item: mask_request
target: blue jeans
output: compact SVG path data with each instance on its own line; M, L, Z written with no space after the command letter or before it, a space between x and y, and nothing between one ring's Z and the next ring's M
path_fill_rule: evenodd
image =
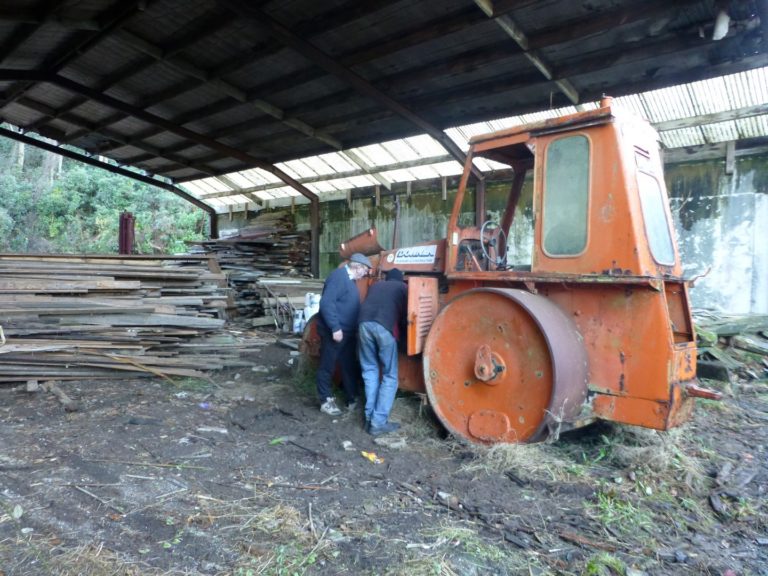
M365 388L366 401L365 408L365 417L371 424L373 428L382 426L387 422L395 397L398 385L398 351L396 341L392 333L377 322L364 322L359 325L358 338L358 351ZM378 373L381 365L381 379Z

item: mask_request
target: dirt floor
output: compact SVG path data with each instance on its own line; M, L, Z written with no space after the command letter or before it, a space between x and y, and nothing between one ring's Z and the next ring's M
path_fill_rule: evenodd
M53 394L0 387L0 575L238 575L354 574L463 575L485 574L768 575L768 529L766 435L768 428L768 384L733 383L724 402L699 401L694 422L668 434L604 424L566 435L554 444L479 449L446 438L417 396L398 397L393 418L403 423L403 432L382 446L362 431L361 410L333 420L317 411L310 378L295 369L296 359L288 348L268 343L249 367L211 375L214 382L149 379L59 384L81 407L68 413Z

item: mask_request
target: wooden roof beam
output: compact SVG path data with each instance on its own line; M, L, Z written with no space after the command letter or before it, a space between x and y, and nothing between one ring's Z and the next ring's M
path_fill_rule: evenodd
M165 158L177 165L195 169L201 172L213 174L213 170L202 163L195 163L166 151L151 146L140 140L124 137L118 134L99 129L86 120L71 113L58 116L62 121L79 126L93 133L98 133L110 140L118 143L122 146L129 146L141 149L157 157ZM28 97L23 97L17 100L17 104L28 108L44 115L56 112L46 105ZM39 132L44 135L51 129L48 125L40 127ZM32 130L24 127L25 131L29 132ZM60 138L55 139L61 144Z
M491 78L482 83L473 82L449 92L443 92L415 100L409 104L418 110L427 109L433 105L445 102L447 98L459 101L469 98L474 98L479 91L487 94L513 90L517 88L545 82L538 73L531 72L512 78L507 76ZM342 131L353 125L358 124L362 121L366 122L378 120L384 117L391 117L396 115L392 112L372 105L365 110L339 118L334 118L328 125L331 129ZM306 110L321 109L325 106L337 103L342 93L337 93L317 99L306 104L287 111L288 114L302 115ZM284 131L281 135L270 137L270 142L278 143L288 141L295 137L291 131ZM177 146L167 147L174 152L178 152L191 146L187 143L181 143ZM199 159L206 162L222 157L216 153ZM525 112L535 111L541 108L539 102ZM129 164L132 159L125 159ZM319 149L317 155L323 152ZM231 132L226 128L226 133Z
M551 67L539 53L531 48L526 34L508 13L497 16L492 15L498 13L491 7L490 14L496 23L508 36L514 40L523 51L526 57L542 74L546 79L554 82L560 90L574 105L578 105L580 101L578 91L567 78L556 78L554 73ZM492 0L475 0L476 4L487 14L489 14L488 8L489 4L493 6Z
M557 73L566 76L573 76L592 73L630 62L637 62L645 60L652 64L654 69L658 68L658 62L652 62L666 55L672 57L687 50L700 49L702 45L716 45L717 49L724 53L731 54L741 53L743 38L739 37L727 37L719 41L703 38L699 35L698 25L684 31L677 31L673 34L668 34L653 41L641 40L623 45L620 51L611 48L590 53L562 62L557 69ZM649 74L649 84L653 84L654 78ZM747 59L751 56L746 56L741 59ZM671 84L682 84L682 81Z
M486 21L485 17L475 9L463 9L449 15L405 31L388 41L376 41L341 56L341 61L344 65L351 66L367 62L465 28ZM257 99L259 94L270 93L290 89L324 76L324 72L315 68L299 73L293 73L287 76L256 87L248 92L248 99ZM272 45L261 52L258 47L250 49L241 55L217 68L216 73L210 73L210 79L216 79L279 51L285 47ZM175 123L184 124L226 111L240 105L239 102L226 99L213 104L189 111L172 119ZM156 105L162 101L176 97L202 84L202 80L194 79L176 87L153 94L145 98L145 107ZM305 35L311 37L311 19L305 23L299 23L297 30L307 29ZM67 141L73 141L84 134L75 132ZM162 132L156 129L155 133L145 132L143 137L149 137ZM362 3L370 9L378 0ZM112 122L116 122L126 117L115 115Z
M232 20L217 10L208 12L199 17L188 26L192 27L182 36L174 38L162 47L163 53L168 56L178 53L197 42L202 38L214 34ZM110 74L98 80L97 86L99 90L104 91L121 82L145 70L151 66L156 65L158 61L154 58L145 56L140 59L122 66ZM86 98L78 97L73 99L65 106L59 109L62 113L73 110L87 102ZM66 140L69 142L82 136L84 132L78 132ZM194 82L195 87L200 86L200 80ZM123 115L113 123L125 118L127 116ZM156 104L158 100L151 102Z
M737 109L677 119L654 124L657 131L662 132L690 128L694 128L706 125L761 116L768 115L768 104L760 104L758 105L744 107Z
M528 45L530 49L538 49L577 40L635 22L653 19L662 20L661 24L656 22L654 28L660 31L676 13L691 4L698 2L698 0L679 0L673 3L668 0L652 0L640 3L636 3L612 10L605 11L570 20L554 27L538 31L528 37Z
M327 55L309 42L299 37L283 25L259 10L239 0L221 0L222 3L241 16L250 18L253 23L264 28L276 39L294 50L332 75L337 77L352 85L355 89L417 126L434 138L459 162L463 164L466 160L466 155L445 133L375 87L365 79ZM475 177L482 180L482 173L473 165L472 172Z
M557 68L556 73L566 77L597 72L602 70L609 71L612 66L627 62L657 59L667 54L671 56L677 52L698 47L703 43L714 43L714 41L700 38L697 29L692 29L683 34L678 32L660 37L655 42L640 41L626 45L620 52L612 48L595 52L587 56L573 59ZM476 97L477 93L494 93L500 90L510 91L518 87L536 83L536 78L528 74L511 77L490 78L480 83L474 82L442 92L437 96L429 95L408 101L408 105L418 110L445 103L459 102ZM620 95L645 91L666 85L672 85L714 76L701 68L676 79L667 75L662 79L650 78L646 81L633 84L633 90L627 91L623 86L621 92L615 91L611 95ZM348 124L373 120L382 115L371 108L355 114L335 119L321 126L324 129L342 132ZM308 102L299 107L286 110L290 114L300 114L307 109L322 111L324 106L333 105L341 96L340 92ZM717 46L727 52L738 52L741 40L737 37L720 40ZM532 111L529 106L513 109L507 113L512 115ZM587 101L601 96L602 92L585 96ZM755 61L742 67L744 69L760 65ZM750 62L760 57L751 57Z
M162 90L145 98L145 108L173 98L207 83L215 82L224 76L256 61L276 53L285 48L266 43L249 50L212 71L205 71L205 81L199 75L173 87ZM323 16L323 25L318 28L317 19L312 18L298 24L297 29L303 35L312 35L313 31L320 29L324 32L344 25L355 19L390 5L392 0L350 0L346 3L332 10ZM200 18L201 28L163 48L163 53L167 56L176 54L205 36L215 33L216 25L212 31L207 22L212 19L221 23L231 20L231 13L219 13L219 16L209 13ZM138 72L157 62L155 57L144 58L125 78ZM192 112L189 117L197 119L214 113L207 106ZM272 89L249 91L247 95L248 101L259 101L257 93L271 93ZM119 77L99 83L103 91L124 78ZM225 109L230 109L241 104L238 100L226 102ZM296 125L305 133L312 128L305 124ZM69 141L79 138L84 134L78 132L73 135ZM113 122L121 121L125 116L115 116ZM83 101L73 103L73 107L79 106ZM326 142L333 147L339 149L336 145ZM314 73L312 78L320 76Z
M297 119L286 119L283 110L260 98L250 98L246 92L232 84L219 78L209 79L208 72L195 66L179 56L173 56L167 57L161 48L127 31L119 31L115 37L119 40L135 49L140 51L160 62L164 63L187 75L199 80L205 85L209 86L234 99L240 104L246 103L253 106L261 112L270 116L310 138L314 138L338 150L343 148L342 143L329 134L317 130L304 122Z
M696 161L717 160L728 161L730 157L734 158L760 154L768 154L768 143L765 137L758 137L738 141L722 142L666 149L662 153L664 164L671 164Z
M245 163L262 169L273 174L306 197L311 200L317 200L317 195L302 186L290 176L274 166L243 151L220 142L181 126L161 117L126 103L69 79L55 74L13 70L0 70L0 81L22 77L25 81L44 82L51 83L77 94L81 94L91 100L129 115L142 121L162 127L163 129Z
M370 167L370 170L378 174L390 171L429 165L446 162L453 160L452 156L445 154L445 155L423 158L374 167ZM222 192L213 192L200 195L199 198L202 200L214 198L221 198L244 193L253 193L261 191L266 191L283 187L285 184L275 183L271 183L245 188L241 188L240 191ZM370 173L362 169L345 171L319 176L314 176L298 179L302 184L309 184L322 182L365 175ZM391 186L386 188L391 189Z
M118 28L139 9L140 4L144 4L149 0L131 0L118 3L98 19L99 23L98 31L91 33L77 32L66 46L52 52L50 57L46 59L40 68L49 73L56 73L82 53L88 50ZM19 97L35 84L35 82L19 82L7 91L0 102L0 109ZM58 2L49 0L46 5Z
M486 14L490 18L495 18L501 15L536 4L537 0L476 0L478 5Z

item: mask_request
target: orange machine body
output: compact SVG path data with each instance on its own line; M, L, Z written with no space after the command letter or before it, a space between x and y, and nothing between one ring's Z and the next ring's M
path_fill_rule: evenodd
M379 272L397 267L405 273L409 286L407 353L400 356L400 387L405 390L425 391L439 418L452 433L478 443L537 441L598 419L665 430L689 418L695 395L703 395L695 379L696 347L687 289L675 241L656 133L645 121L613 109L608 98L596 109L473 138L445 239L379 253ZM472 162L477 156L511 165L515 175L505 204L494 219L487 216L483 183L469 187ZM533 205L527 216L534 243L514 257L513 230L523 216L520 200L525 175L533 171ZM466 223L466 214L475 212L474 222Z

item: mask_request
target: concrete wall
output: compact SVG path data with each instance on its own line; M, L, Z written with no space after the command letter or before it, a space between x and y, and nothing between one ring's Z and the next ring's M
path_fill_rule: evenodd
M737 158L734 174L725 175L723 160L665 166L671 206L686 277L700 276L690 294L695 308L707 308L729 313L768 313L768 155ZM339 243L371 227L377 227L380 244L385 248L391 248L395 212L393 196L383 196L379 207L375 206L373 198L332 200L321 204L321 274L324 278L340 261L337 250ZM457 179L450 179L448 185L447 199L443 200L441 186L414 183L410 201L401 193L400 245L404 246L445 237L447 222L455 196ZM524 210L511 238L510 262L529 263L532 238L531 185L530 179L523 188ZM488 185L487 212L502 211L509 183ZM296 222L299 229L309 229L308 206L296 205ZM245 220L236 213L231 222L226 214L220 218L221 229L235 228ZM462 210L461 221L470 222L474 220L474 205L465 205Z
M733 174L725 174L725 162L706 162L665 166L667 184L678 237L678 241L686 277L701 276L695 283L691 293L693 306L731 313L768 314L768 156L751 156L738 159Z

